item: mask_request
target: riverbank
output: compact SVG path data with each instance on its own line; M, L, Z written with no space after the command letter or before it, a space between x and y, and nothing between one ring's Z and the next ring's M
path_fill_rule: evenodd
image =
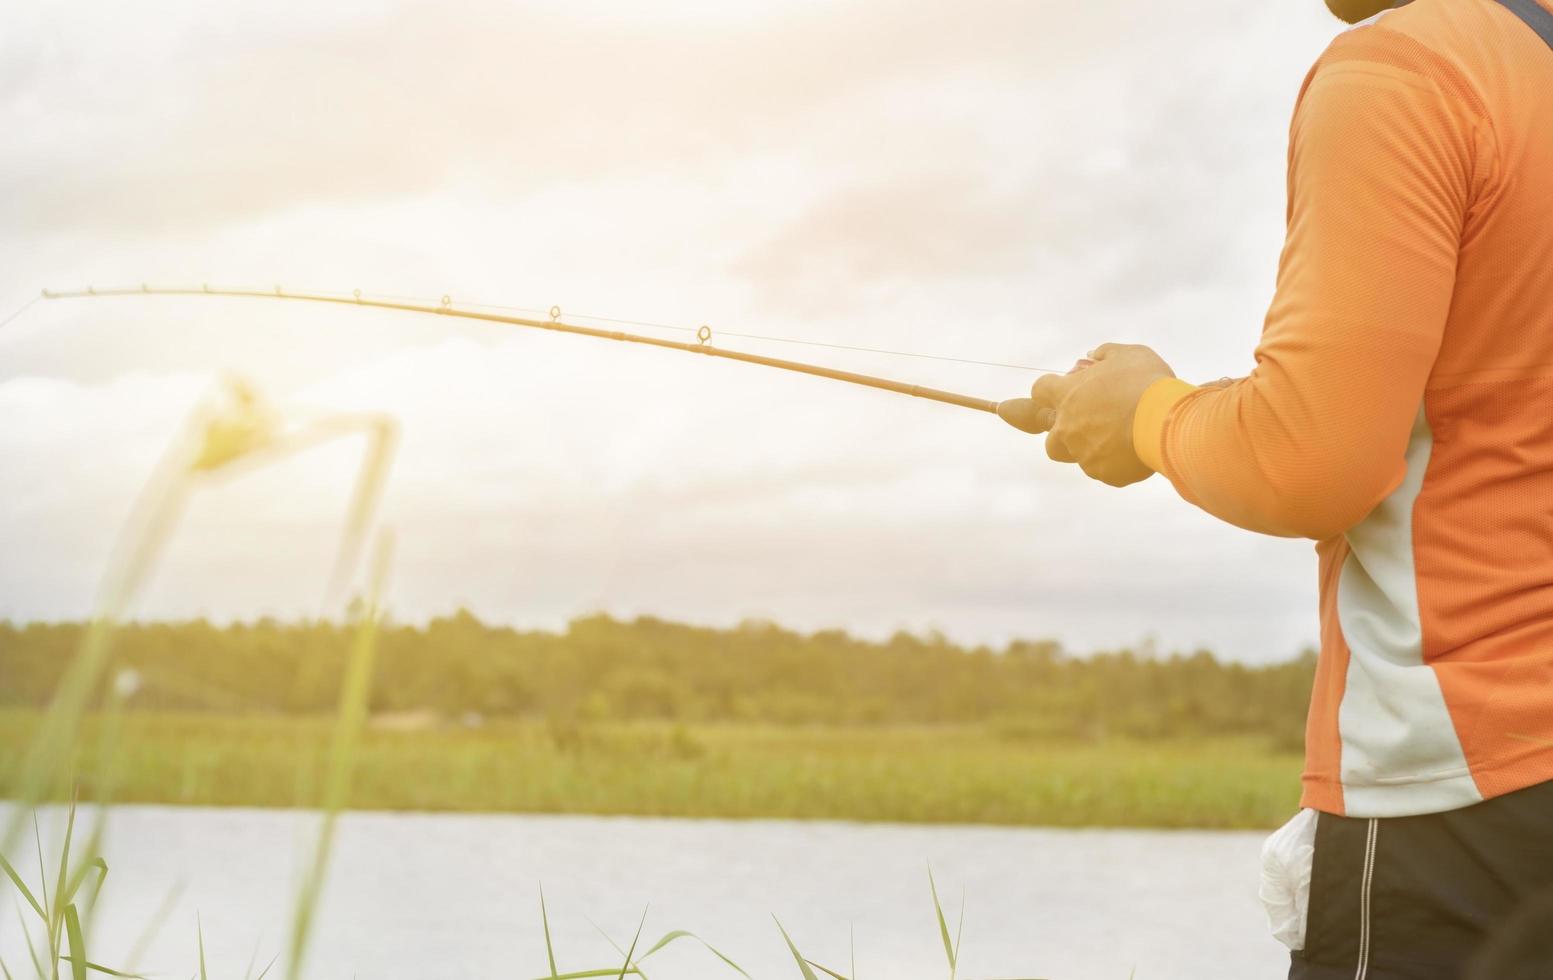
M351 805L355 809L803 819L1076 827L1248 829L1277 827L1297 807L1299 756L1257 737L1061 740L1000 726L852 727L519 721L451 725L424 718L388 717L369 727L358 755ZM89 719L75 770L89 797L110 783L117 801L228 806L286 807L312 804L320 787L332 719L144 713L129 715L111 750L103 746L101 719ZM42 715L32 710L0 711L0 793L9 793L11 771Z

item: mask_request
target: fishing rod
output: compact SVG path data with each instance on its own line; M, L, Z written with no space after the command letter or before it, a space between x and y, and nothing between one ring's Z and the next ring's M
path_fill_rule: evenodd
M435 306L402 298L368 298L358 288L351 295L288 291L277 285L271 290L210 287L156 287L144 284L137 287L87 288L79 290L43 290L40 298L53 299L155 295L166 296L205 296L281 300L353 306L477 320L673 350L753 364L901 394L930 401L997 415L1013 426L1027 432L1042 432L1051 426L1046 414L1029 412L1029 399L992 400L943 390L907 382L715 346L711 327L703 325L695 333L695 342L673 340L641 334L564 322L559 305L550 307L547 320L482 311L456 305L448 294ZM827 344L813 345L896 355L909 352L886 351ZM813 343L782 338L734 335L792 343ZM988 364L957 358L933 358L968 363Z

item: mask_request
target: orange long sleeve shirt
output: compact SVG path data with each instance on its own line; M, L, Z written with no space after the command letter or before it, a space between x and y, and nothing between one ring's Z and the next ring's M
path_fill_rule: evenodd
M1448 810L1553 778L1553 51L1517 18L1493 0L1420 0L1338 37L1305 79L1291 129L1286 240L1276 291L1249 377L1198 388L1170 378L1147 390L1134 417L1136 451L1190 502L1244 529L1319 540L1322 648L1308 726L1304 805L1354 816L1392 816Z

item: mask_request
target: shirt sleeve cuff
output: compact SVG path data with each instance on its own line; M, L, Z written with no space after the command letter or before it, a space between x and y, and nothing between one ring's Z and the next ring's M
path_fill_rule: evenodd
M1178 402L1197 389L1194 385L1173 377L1167 377L1154 382L1143 393L1135 409L1132 433L1134 449L1141 461L1157 473L1162 467L1164 426L1171 411Z

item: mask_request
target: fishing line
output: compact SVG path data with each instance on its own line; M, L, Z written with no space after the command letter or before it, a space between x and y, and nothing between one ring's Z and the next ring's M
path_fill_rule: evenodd
M44 296L41 295L33 297L27 302L0 321L0 328L3 328L22 315Z
M1002 362L994 362L944 355L870 347L854 346L806 339L718 330L718 336L757 341L780 343L835 350L924 359L945 362L1009 369L1035 373L1060 373L1053 369L1036 366ZM671 330L694 334L698 329L679 325L616 318L578 312L577 318L622 325ZM467 303L471 306L531 313L540 312L516 307L497 306L493 304Z
M809 346L818 348L915 358L944 362L1009 369L1032 373L1063 373L1056 369L1011 363L986 361L935 354L846 345L802 339L740 333L722 332L721 335L744 339Z
M999 410L1000 401L956 393L907 382L715 346L711 326L692 327L583 315L584 319L651 329L665 329L694 334L694 341L678 341L563 321L560 306L553 306L547 311L465 302L456 305L446 293L436 302L416 297L393 296L367 297L358 289L349 294L287 291L277 284L272 290L229 287L154 287L143 283L138 287L86 288L82 290L45 290L9 319L14 319L39 298L47 299L150 295L175 296L214 296L256 299L270 299L357 306L478 320L682 351L815 376L1000 415L1016 426L1034 432ZM914 352L850 346L796 338L736 333L717 334L743 339L1004 368L1039 373L1062 373L1053 369ZM523 317L479 311L485 308L529 313Z

